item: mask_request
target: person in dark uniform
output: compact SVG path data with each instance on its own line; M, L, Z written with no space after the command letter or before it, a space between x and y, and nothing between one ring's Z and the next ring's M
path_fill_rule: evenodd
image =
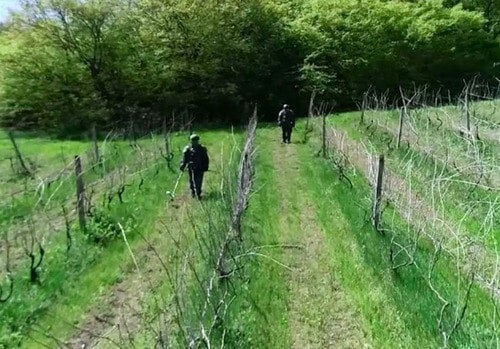
M180 169L183 172L187 166L189 173L190 190L193 198L201 199L203 176L204 178L204 172L208 171L209 167L209 159L207 149L199 143L200 137L195 134L190 136L191 144L185 147L183 153L183 158L181 162Z
M295 114L288 104L284 104L283 109L279 112L278 119L278 124L282 129L282 142L290 144L291 138L292 131L295 125Z

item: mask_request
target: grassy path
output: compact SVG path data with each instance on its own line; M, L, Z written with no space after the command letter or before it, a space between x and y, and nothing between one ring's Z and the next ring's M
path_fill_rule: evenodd
M273 146L273 161L277 183L277 187L280 198L280 223L283 227L282 244L290 244L303 246L299 249L287 249L286 261L297 271L291 273L288 281L290 294L289 313L291 344L291 348L345 348L362 347L363 337L359 327L359 321L339 284L335 279L334 273L329 262L329 252L325 243L324 230L317 224L313 202L314 198L308 193L307 179L301 176L300 170L304 165L299 162L296 144L283 145L273 140L268 140Z
M147 243L143 243L133 251L139 269L130 261L131 268L120 283L116 284L101 297L96 308L92 309L90 313L85 315L85 319L75 335L68 341L71 347L80 347L85 346L93 348L106 348L114 342L119 343L125 338L129 340L140 326L143 316L143 303L150 293L161 285L164 271L160 261L153 250L149 248L150 244L167 256L171 254L172 244L163 234L155 234L147 239ZM187 212L190 204L187 192L176 199L176 210L166 209L161 218L172 222L176 221L181 222L187 221ZM161 224L154 228L155 233L161 231Z
M331 232L318 221L314 203L316 194L311 191L310 178L303 176L304 167L314 166L309 155L301 156L300 151L308 146L296 144L284 145L280 143L276 130L263 128L258 131L258 153L255 188L259 188L252 198L246 219L248 227L245 231L253 233L252 237L256 245L260 245L262 253L278 262L274 264L266 258L256 260L249 288L250 292L245 297L251 300L251 308L255 315L245 315L242 319L257 317L257 321L245 323L250 343L245 343L245 347L273 348L357 348L370 347L369 342L364 333L359 314L337 279L335 267L332 263L331 250L326 237Z
M103 254L94 265L90 265L68 288L64 288L60 295L52 300L52 305L31 330L30 339L23 343L23 347L30 348L36 348L64 343L67 347L74 347L91 344L109 324L114 324L115 320L120 317L120 308L132 303L138 304L141 296L150 284L139 278L136 268L121 235L103 250ZM130 214L123 214L121 221L126 230L125 234L131 249L136 255L140 268L147 259L148 255L145 245L137 232L146 235L151 233L154 220L164 209L167 202L161 193L175 180L175 176L165 172L167 180L163 177L157 179L166 181L160 187L157 182L152 180L146 183L142 193L138 193L134 198L127 198L136 205L142 207L134 209L141 215L142 224L133 229L128 229L125 221ZM130 311L130 317L136 317L135 311Z
M427 276L433 251L424 241L419 247L415 257L418 267L407 267L392 273L389 259L391 236L376 233L367 220L371 192L362 172L348 172L353 188L344 181L339 181L335 168L330 162L315 156L319 147L317 143L281 145L276 129L260 128L258 134L259 149L256 172L256 192L252 197L246 219L249 233L259 246L275 245L280 247L273 250L261 248L262 253L279 263L273 263L267 258L257 260L246 297L252 298L253 313L243 315L238 320L256 317L257 321L244 320L241 326L247 329L251 344L239 347L280 348L409 348L420 347L437 348L443 344L437 325L442 304L429 287ZM482 290L474 287L470 301L471 309L451 341L453 348L460 344L475 349L494 343L491 304ZM453 262L443 256L432 274L432 284L450 300L456 304L462 304L465 291L453 270ZM445 315L446 327L454 315L451 311Z
M111 289L105 299L107 311L112 314L99 331L95 331L95 325L103 324L100 320L103 316L91 316L89 320L72 341L78 345L91 343L90 347L97 348L107 348L113 342L133 342L139 333L149 330L145 327L151 316L148 312L148 303L152 302L152 295L162 290L164 299L172 296L171 285L165 282L165 273L164 266L172 268L177 248L171 236L165 231L165 227L169 226L169 230L179 235L175 237L177 243L183 244L186 249L190 249L194 243L192 238L193 232L185 233L186 227L203 225L204 217L192 213L200 209L200 203L191 199L187 184L186 174L179 188L175 201L166 205L157 218L152 231L145 242L134 251L140 271L133 270L119 286ZM208 198L203 201L204 206L213 207L215 199L211 198L217 193L220 180L220 175L217 171L206 176L203 190ZM224 142L217 144L207 144L211 150L212 168L219 168L222 162L226 161L221 149L228 151L229 137L225 136ZM94 328L93 338L89 338L88 334L92 332Z
M132 272L125 279L119 290L124 290L115 303L114 290L108 293L108 309L111 308L113 316L90 342L92 348L107 348L113 343L120 343L140 348L153 347L153 343L148 340L155 336L152 323L156 324L161 311L161 316L168 318L165 329L174 332L174 326L173 322L174 310L168 306L162 310L160 304L170 303L175 292L173 285L169 283L165 268L175 269L180 252L190 254L196 249L195 236L195 231L207 231L208 217L201 213L204 209L209 212L215 211L220 203L219 190L222 173L222 163L227 163L230 151L234 141L230 135L224 134L213 136L218 142L208 139L209 143L205 143L210 149L212 171L205 176L204 187L204 199L200 202L192 200L188 187L186 175L184 176L174 201L166 205L157 218L150 234L145 237L146 242L133 251L137 259L140 273ZM77 338L86 338L89 331L80 331ZM91 329L96 322L95 316L85 328Z

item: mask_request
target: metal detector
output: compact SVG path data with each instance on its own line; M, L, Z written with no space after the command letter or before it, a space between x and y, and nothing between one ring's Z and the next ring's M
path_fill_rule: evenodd
M183 171L181 171L176 181L173 191L167 191L166 193L170 198L171 201L173 201L175 197L175 193L180 181L183 174Z

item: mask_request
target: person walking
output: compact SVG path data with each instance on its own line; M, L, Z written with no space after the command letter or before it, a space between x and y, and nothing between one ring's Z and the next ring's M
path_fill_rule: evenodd
M278 124L282 129L282 142L290 144L291 142L291 137L292 131L295 126L295 114L288 104L284 104L283 109L279 112L278 117Z
M183 156L179 170L184 171L187 166L189 173L189 180L191 193L193 198L201 199L203 176L204 178L204 172L208 171L209 167L209 158L207 148L203 146L199 143L200 139L198 135L194 134L190 136L191 144L185 147L183 152Z

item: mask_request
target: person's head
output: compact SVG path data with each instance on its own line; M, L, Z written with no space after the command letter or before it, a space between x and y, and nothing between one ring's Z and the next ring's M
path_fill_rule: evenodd
M287 104L284 104L283 107L283 109L288 109L291 107Z
M192 134L190 137L191 144L195 145L199 144L200 137L196 134Z

